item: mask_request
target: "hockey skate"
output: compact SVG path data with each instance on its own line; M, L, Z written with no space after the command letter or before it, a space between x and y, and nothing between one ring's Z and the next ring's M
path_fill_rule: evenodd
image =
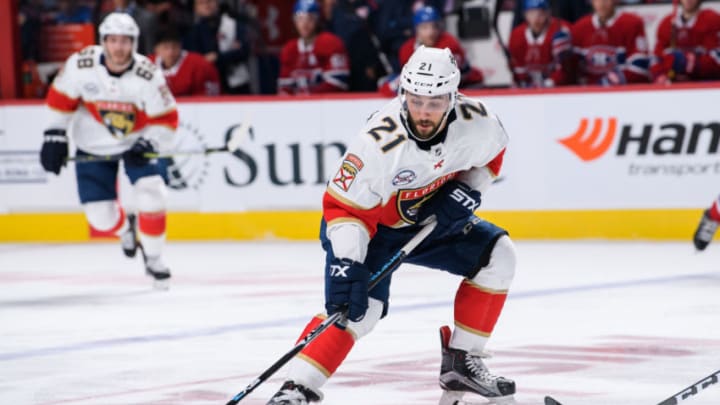
M134 214L128 214L127 217L128 224L128 228L125 232L120 235L121 244L124 254L129 258L135 257L137 250L139 246L139 242L137 237L136 226L136 218Z
M444 391L440 401L440 405L459 405L473 403L462 399L465 393L473 393L483 397L493 404L515 404L513 397L515 390L515 382L509 379L491 374L483 362L482 355L469 353L462 350L449 347L451 332L449 326L442 326L440 330L442 349L442 361L439 381L441 387Z
M312 402L320 402L322 399L322 394L314 391L302 385L296 384L292 381L286 381L280 389L270 400L266 405L306 405Z
M160 290L167 290L169 287L169 283L171 276L169 268L163 263L160 257L147 257L143 251L143 256L145 264L146 274L154 278L154 288Z
M698 226L695 232L693 239L693 243L697 250L701 251L705 249L712 240L717 230L718 226L718 222L712 219L710 216L709 210L705 210Z

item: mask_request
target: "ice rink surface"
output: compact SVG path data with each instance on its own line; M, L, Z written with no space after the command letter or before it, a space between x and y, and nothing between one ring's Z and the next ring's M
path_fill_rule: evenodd
M170 243L165 256L175 275L169 292L153 291L139 260L125 260L118 245L112 243L0 245L0 405L114 404L223 404L289 349L309 318L322 309L322 279L323 254L318 243ZM516 379L518 404L537 405L549 393L566 405L625 404L655 404L720 368L720 244L711 245L703 254L696 254L690 243L625 243L593 242L518 242L518 272L504 312L488 347L495 356L487 362L493 372ZM437 381L440 355L438 326L452 323L452 302L459 279L446 273L403 265L393 278L390 314L358 344L333 379L324 388L325 404L390 405L436 405L441 393ZM240 404L264 404L282 382L283 369ZM720 404L720 384L714 384L681 404Z

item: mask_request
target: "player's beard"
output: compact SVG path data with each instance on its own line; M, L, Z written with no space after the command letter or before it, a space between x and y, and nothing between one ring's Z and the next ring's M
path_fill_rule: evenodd
M442 121L442 118L439 122L435 122L431 120L422 119L417 122L411 118L410 120L411 128L414 134L419 138L425 140L429 139L437 133L438 127Z

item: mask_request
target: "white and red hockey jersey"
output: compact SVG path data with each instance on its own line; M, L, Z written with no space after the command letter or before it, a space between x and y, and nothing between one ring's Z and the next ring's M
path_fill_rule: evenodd
M128 149L142 136L157 142L162 149L172 144L172 136L178 125L178 116L175 100L161 72L148 58L134 53L132 65L121 75L111 75L102 62L103 47L95 45L87 47L81 51L70 56L50 88L46 100L50 113L49 128L67 129L78 149L96 155L118 154Z
M445 140L425 150L411 139L400 119L401 103L397 97L371 117L344 155L338 171L329 183L323 198L323 213L327 226L327 236L331 240L335 256L364 261L368 241L375 235L379 224L394 228L406 227L415 224L418 208L451 178L461 181L483 192L499 173L508 138L499 120L477 101L460 95L454 111L456 119L449 124Z

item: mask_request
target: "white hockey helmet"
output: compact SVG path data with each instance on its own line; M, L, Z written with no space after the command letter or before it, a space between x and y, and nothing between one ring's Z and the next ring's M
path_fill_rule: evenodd
M133 39L133 51L137 53L138 42L140 30L133 17L126 13L114 12L107 15L100 24L98 30L101 44L103 44L106 36L109 35L119 35L128 36Z
M403 117L407 122L408 116L407 105L404 94L408 92L422 96L434 96L448 94L450 101L438 131L442 129L449 113L454 109L457 97L457 92L461 75L452 52L447 48L440 49L427 47L420 45L414 52L401 71L399 93L403 104L402 113ZM432 137L421 140L428 140ZM413 136L417 137L410 131Z

